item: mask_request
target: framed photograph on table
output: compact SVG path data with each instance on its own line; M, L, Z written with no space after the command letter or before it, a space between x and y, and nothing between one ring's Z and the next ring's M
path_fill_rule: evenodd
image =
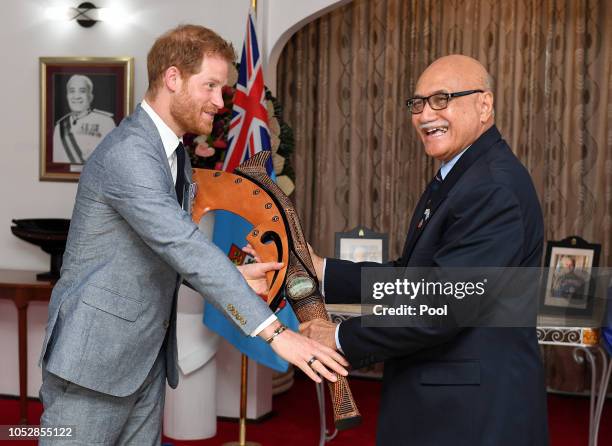
M382 263L388 261L388 238L387 234L379 233L373 231L365 227L357 227L352 230L347 232L337 232L335 235L335 257L340 259L358 262L367 261ZM340 304L326 305L332 321L339 323L345 320L361 315L362 309L360 305L352 304L344 305ZM355 376L368 378L381 379L383 374L383 363L376 363L361 369L353 370L349 372L351 376Z
M352 230L347 232L339 232L335 233L335 257L340 259L358 262L367 261L382 263L386 262L388 258L388 238L387 234L379 233L373 231L365 227L357 227Z
M588 317L592 315L595 298L596 284L592 269L598 267L601 245L589 243L576 235L559 241L548 241L547 246L545 264L546 271L545 278L545 284L541 306L541 312L545 314L556 315Z
M133 58L129 57L108 58L104 57L44 57L39 60L40 74L40 180L77 181L83 166L99 142L131 112L133 107Z

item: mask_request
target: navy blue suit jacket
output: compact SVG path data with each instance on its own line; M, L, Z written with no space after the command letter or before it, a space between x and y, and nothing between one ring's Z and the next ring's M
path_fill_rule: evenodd
M340 344L348 360L357 368L383 360L385 364L377 437L377 445L452 446L538 446L548 444L545 385L535 328L363 328L359 317L341 323L339 334ZM412 218L403 254L391 266L480 267L540 267L544 227L541 210L530 176L502 138L494 125L479 137L461 157L432 197L431 215L421 229L416 229L425 209L425 198L421 199ZM325 274L325 296L328 303L360 302L360 267L375 265L328 259Z

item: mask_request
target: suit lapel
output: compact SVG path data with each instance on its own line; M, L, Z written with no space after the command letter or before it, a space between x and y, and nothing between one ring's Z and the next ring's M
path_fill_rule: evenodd
M407 264L412 254L414 248L424 230L436 211L452 189L462 176L480 157L489 148L501 139L501 135L495 125L484 133L469 147L452 168L438 189L429 194L428 193L431 183L421 198L412 219L404 251L403 257ZM428 215L424 216L427 211Z
M414 245L411 243L415 238L418 224L422 217L426 208L427 200L429 195L428 192L432 184L428 184L427 188L421 196L418 202L410 222L408 234L406 239L402 253L402 257L407 263L408 257Z
M143 129L147 137L156 151L158 155L163 161L164 168L168 181L173 184L172 174L166 153L158 130L153 121L146 111L139 104L132 115L133 117Z
M162 161L167 178L167 179L173 187L174 185L172 174L166 153L158 130L153 121L146 111L139 104L132 115L135 121L142 127L147 138L158 153L158 155ZM176 302L178 290L182 281L182 276L177 273L176 285L173 300L171 314L174 322L176 318ZM186 153L185 166L183 172L177 171L177 175L185 175L183 176L188 179L187 172L191 173L191 168L189 158ZM187 180L185 184L189 184L191 182Z

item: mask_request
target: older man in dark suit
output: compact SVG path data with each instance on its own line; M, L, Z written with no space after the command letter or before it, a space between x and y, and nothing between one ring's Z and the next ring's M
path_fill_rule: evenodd
M535 328L431 327L366 328L358 317L337 325L318 320L302 325L302 332L342 351L353 366L360 367L372 362L385 361L385 369L377 437L378 445L453 446L540 446L548 443L544 379ZM461 55L451 55L437 60L426 69L418 81L414 97L407 101L413 123L427 154L442 162L440 170L419 201L412 219L403 253L391 266L411 267L536 267L540 265L543 235L541 209L529 174L514 155L495 127L491 78L479 61ZM315 257L319 278L323 280L326 300L330 303L360 301L360 268L371 265Z

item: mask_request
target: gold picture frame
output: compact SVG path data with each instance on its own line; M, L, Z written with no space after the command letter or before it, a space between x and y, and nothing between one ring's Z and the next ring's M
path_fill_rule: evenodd
M83 165L93 150L109 131L133 110L133 57L41 57L39 61L40 71L40 159L39 178L43 181L78 181Z

